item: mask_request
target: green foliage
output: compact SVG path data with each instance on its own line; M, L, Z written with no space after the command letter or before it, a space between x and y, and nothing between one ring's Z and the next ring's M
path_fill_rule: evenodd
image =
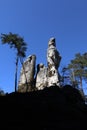
M12 34L11 32L8 34L1 34L1 38L0 36L3 45L6 44L7 44L11 47L9 48L13 48L16 49L17 52L16 57L16 65L15 78L15 93L17 89L17 78L18 64L19 58L21 62L23 57L24 58L26 55L27 45L24 41L24 39L17 34Z
M27 55L25 53L27 49L27 45L24 41L24 39L17 34L12 34L11 32L8 34L1 34L1 38L2 44L6 44L10 45L10 48L15 48L17 51L17 55L21 57L25 57Z
M75 80L75 76L71 68L70 70L68 67L63 67L62 70L62 77L61 75L62 79L62 85L65 86L63 85L69 84L76 88L78 87L78 83L76 79Z
M87 53L82 54L78 53L76 54L74 59L70 61L70 64L69 64L65 67L62 68L62 84L64 85L69 84L76 88L78 88L83 95L83 82L84 80L87 84Z
M74 56L76 57L72 60L71 61L69 65L68 63L67 69L72 72L70 74L71 78L73 74L73 81L78 82L78 83L80 86L82 90L82 82L83 80L87 81L87 53L82 54L82 55L79 53L78 53Z

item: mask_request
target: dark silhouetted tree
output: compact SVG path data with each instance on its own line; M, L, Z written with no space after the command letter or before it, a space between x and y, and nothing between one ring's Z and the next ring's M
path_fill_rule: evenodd
M69 69L68 67L63 67L62 70L62 77L61 75L62 79L62 82L63 86L67 84L71 85L75 88L79 87L78 86L78 83L75 77L75 75L73 69Z
M6 95L5 94L4 92L1 88L0 90L0 96Z

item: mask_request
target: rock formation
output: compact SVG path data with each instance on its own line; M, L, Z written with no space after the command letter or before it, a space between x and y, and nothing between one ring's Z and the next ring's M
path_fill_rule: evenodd
M25 92L26 91L30 91L31 89L34 85L34 79L35 71L36 57L35 55L30 55L32 56L29 56L23 64L20 75L20 78L18 86L18 91Z
M43 66L45 65L41 63L42 64L38 64L37 66L37 70L36 81L36 87L39 91L40 90L46 87L47 85L47 67Z
M21 71L20 78L18 86L18 90L22 92L29 91L35 86L36 89L41 90L45 88L46 87L55 86L53 85L58 86L60 86L59 75L58 70L59 64L60 66L61 57L59 53L56 48L56 45L55 38L51 38L48 43L47 56L47 67L42 63L41 63L37 65L37 69L36 76L35 75L36 57L35 55L29 56L25 62L24 63Z
M47 57L48 71L48 86L52 86L55 85L60 86L59 80L58 69L60 63L61 57L59 53L56 48L55 38L51 38L48 43Z

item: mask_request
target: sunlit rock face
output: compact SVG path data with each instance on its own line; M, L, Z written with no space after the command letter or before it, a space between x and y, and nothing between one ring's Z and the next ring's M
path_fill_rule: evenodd
M36 87L38 90L42 90L43 88L47 87L47 67L43 66L45 65L41 63L42 64L38 64L37 66L37 70L36 81Z
M36 56L34 55L30 55L25 61L23 64L20 74L20 78L18 86L18 90L21 91L28 91L32 88L30 87L33 87L34 81L35 70L36 60Z
M48 43L47 55L47 59L48 71L48 87L51 86L55 85L60 86L59 77L58 72L58 68L60 64L61 58L60 54L59 53L56 48L56 45L55 38L51 38Z
M48 43L47 56L47 66L46 68L43 64L39 64L36 78L36 87L38 90L43 89L45 88L43 87L48 87L56 85L54 86L60 86L59 77L58 68L60 64L61 58L60 54L59 53L56 48L55 38L51 38Z
M21 70L20 78L18 86L18 89L20 92L31 91L31 88L32 90L34 86L36 88L34 89L40 90L44 89L46 87L55 86L53 85L58 86L60 87L60 83L59 78L60 78L58 70L60 64L61 58L61 57L58 51L57 50L56 45L55 38L50 38L50 39L48 43L47 56L47 67L42 63L41 63L37 65L37 70L35 75L36 58L36 56L34 55L29 56L23 64L23 66Z

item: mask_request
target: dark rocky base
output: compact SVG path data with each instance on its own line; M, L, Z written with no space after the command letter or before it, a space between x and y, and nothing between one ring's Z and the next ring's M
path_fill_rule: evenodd
M41 91L32 92L28 93L12 93L8 94L5 96L1 96L0 99L0 110L1 114L0 117L1 119L0 124L0 128L1 130L4 129L22 129L27 130L27 129L31 130L35 129L36 130L40 129L41 130L60 130L64 129L73 130L87 130L87 107L85 104L84 100L78 91L78 90L75 89L69 86L62 88L61 89L56 86L52 86L54 87L46 88Z

